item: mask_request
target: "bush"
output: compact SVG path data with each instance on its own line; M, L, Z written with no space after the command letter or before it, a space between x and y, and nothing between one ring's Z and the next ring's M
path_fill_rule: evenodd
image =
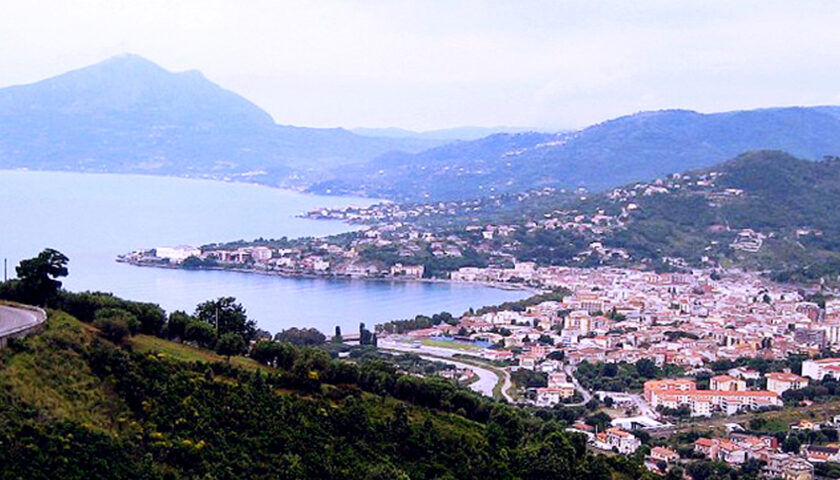
M104 317L98 319L94 322L94 326L99 329L102 335L109 340L117 344L121 344L124 339L132 333L127 323L123 318L115 317Z
M131 334L137 333L140 329L140 324L135 315L121 308L102 308L97 311L94 317L94 325L97 321L104 320L121 320L129 330Z

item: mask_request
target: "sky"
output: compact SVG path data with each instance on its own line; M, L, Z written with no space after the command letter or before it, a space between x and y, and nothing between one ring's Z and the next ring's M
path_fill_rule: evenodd
M314 0L310 1L256 0L146 1L4 0L0 27L0 86L33 82L124 53L136 53L172 71L198 69L211 80L246 97L270 113L278 123L322 127L396 127L425 130L466 125L488 126L513 125L555 130L580 127L643 110L683 108L706 112L793 105L840 104L840 4L832 1L654 1L640 0L600 1Z

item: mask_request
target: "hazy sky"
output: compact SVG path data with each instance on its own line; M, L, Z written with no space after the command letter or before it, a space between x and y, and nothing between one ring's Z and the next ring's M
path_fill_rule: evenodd
M272 114L278 123L315 126L394 126L427 129L464 125L518 125L548 128L577 127L640 110L678 108L712 111L782 105L840 104L840 3L828 1L559 1L398 1L264 0L72 1L4 0L0 22L0 86L31 82L126 52L137 53L171 70L199 69L212 80L252 100Z

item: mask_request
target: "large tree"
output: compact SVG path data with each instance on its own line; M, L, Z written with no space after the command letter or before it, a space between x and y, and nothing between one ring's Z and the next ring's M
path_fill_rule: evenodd
M256 325L255 321L248 319L246 311L242 305L236 302L235 297L221 297L221 298L205 302L198 305L196 309L195 316L200 320L208 323L216 327L219 338L226 333L232 333L240 335L247 343L255 337L256 333Z
M24 301L35 304L46 305L51 301L62 286L62 282L56 279L68 276L67 264L69 260L65 255L54 249L48 248L39 253L37 257L21 261L16 271Z

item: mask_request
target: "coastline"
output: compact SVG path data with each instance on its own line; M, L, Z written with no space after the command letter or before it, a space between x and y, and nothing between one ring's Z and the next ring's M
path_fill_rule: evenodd
M526 285L497 282L457 282L449 279L429 278L385 277L375 277L334 274L322 274L302 272L288 272L276 270L260 270L236 267L213 267L183 268L178 266L166 264L154 264L130 261L118 258L116 262L138 267L168 269L186 271L222 271L296 279L354 280L369 282L395 282L404 283L429 284L469 285L509 291L523 291L534 295L546 292L548 290Z

